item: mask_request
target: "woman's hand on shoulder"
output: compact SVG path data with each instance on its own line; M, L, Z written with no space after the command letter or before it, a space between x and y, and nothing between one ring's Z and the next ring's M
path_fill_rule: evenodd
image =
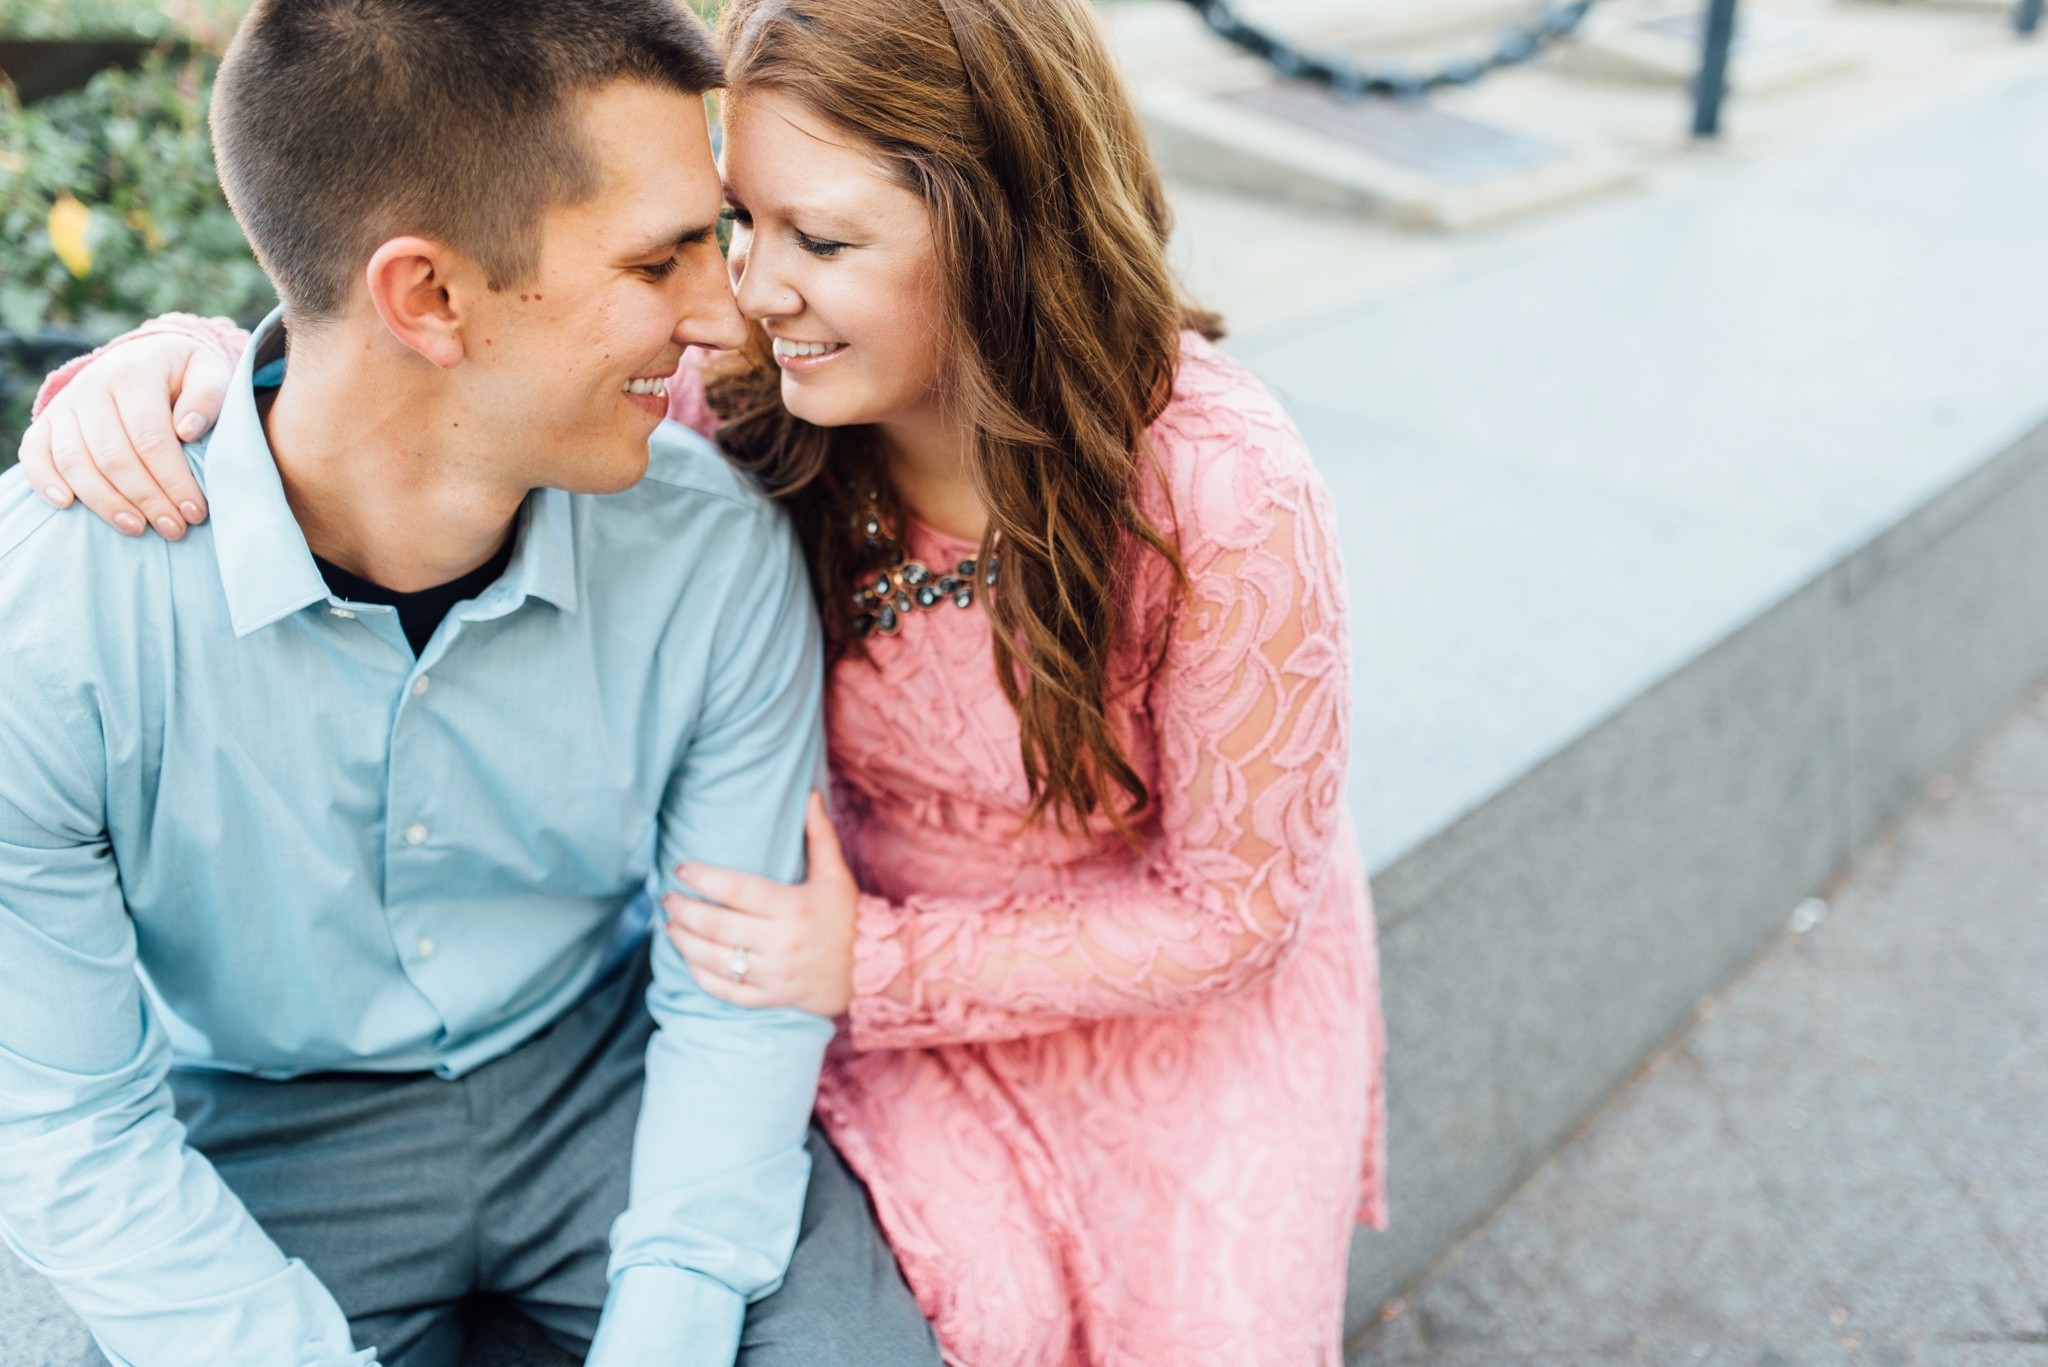
M76 500L127 535L141 536L146 527L173 541L206 515L206 502L180 444L202 436L218 417L232 371L215 351L188 335L157 333L121 342L86 365L58 392L24 435L19 458L30 484L52 505L64 509Z
M676 876L708 901L670 894L663 899L667 933L705 992L739 1006L795 1008L830 1018L845 1012L853 996L855 922L860 894L820 795L813 791L806 810L807 879L794 886L751 875L697 864L679 865Z

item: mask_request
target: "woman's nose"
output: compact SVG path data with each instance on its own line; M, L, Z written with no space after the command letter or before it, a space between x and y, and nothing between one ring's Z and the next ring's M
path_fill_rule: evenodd
M756 246L737 258L733 266L735 293L741 311L749 320L759 321L774 317L785 317L803 311L802 296L760 251Z

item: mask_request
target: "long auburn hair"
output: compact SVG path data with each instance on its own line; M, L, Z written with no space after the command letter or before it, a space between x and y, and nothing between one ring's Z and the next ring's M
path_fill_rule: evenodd
M1110 727L1111 658L1140 556L1162 556L1184 592L1185 577L1173 535L1150 524L1138 505L1139 481L1153 469L1145 431L1170 400L1183 327L1219 336L1217 319L1182 302L1164 256L1170 215L1142 131L1086 0L733 0L719 17L730 99L773 89L866 143L931 212L951 345L940 392L952 418L969 432L973 480L990 519L981 555L1000 554L1000 584L982 598L991 615L998 680L1019 718L1023 766L1032 800L1026 824L1048 813L1061 825L1100 809L1125 836L1150 795ZM725 452L787 505L807 549L831 657L866 650L850 624L856 583L874 570L856 526L872 490L901 527L873 429L814 427L786 411L764 332L708 386ZM1149 657L1156 668L1164 625Z

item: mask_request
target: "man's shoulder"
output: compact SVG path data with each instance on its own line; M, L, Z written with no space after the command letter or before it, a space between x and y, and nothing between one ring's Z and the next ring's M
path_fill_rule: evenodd
M0 474L0 594L9 599L8 611L17 611L29 604L12 601L21 589L32 589L28 602L64 604L109 586L109 580L134 583L160 577L166 544L155 536L128 538L80 506L58 511L36 494L18 466Z
M82 507L55 510L37 496L18 468L0 474L0 621L6 624L0 660L39 679L50 697L116 680L120 697L133 695L175 629L176 606L170 555L192 556L194 547L169 545L154 535L128 538ZM203 523L187 540L203 540Z
M34 492L20 466L0 474L0 567L8 560L59 512Z
M642 482L655 497L702 497L733 503L757 513L769 505L756 487L726 461L711 440L675 421L663 420L649 441L650 458L647 473Z
M759 491L746 476L734 469L709 440L681 424L664 420L649 440L649 468L639 483L620 494L579 497L587 518L602 523L608 536L631 540L637 534L676 548L691 546L714 556L737 535L759 548L763 540L787 540L791 534L783 510Z

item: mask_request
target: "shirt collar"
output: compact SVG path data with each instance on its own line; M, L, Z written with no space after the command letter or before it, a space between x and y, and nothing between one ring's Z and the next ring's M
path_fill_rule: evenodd
M231 622L238 638L246 636L331 596L291 509L256 406L253 376L255 358L282 324L281 308L265 318L252 335L228 387L227 398L204 453L203 466L215 547ZM499 611L511 611L529 596L539 597L565 611L575 612L578 602L571 496L558 489L539 489L530 494L522 510L519 543L500 586L507 590Z
M231 622L238 637L246 636L330 595L289 505L256 405L252 379L254 360L266 339L282 326L281 309L273 311L256 329L242 355L204 455L205 484L215 547Z
M522 524L512 561L501 581L511 592L508 606L515 606L528 597L537 597L568 613L577 611L578 599L571 495L561 489L545 488L531 491L522 509Z

